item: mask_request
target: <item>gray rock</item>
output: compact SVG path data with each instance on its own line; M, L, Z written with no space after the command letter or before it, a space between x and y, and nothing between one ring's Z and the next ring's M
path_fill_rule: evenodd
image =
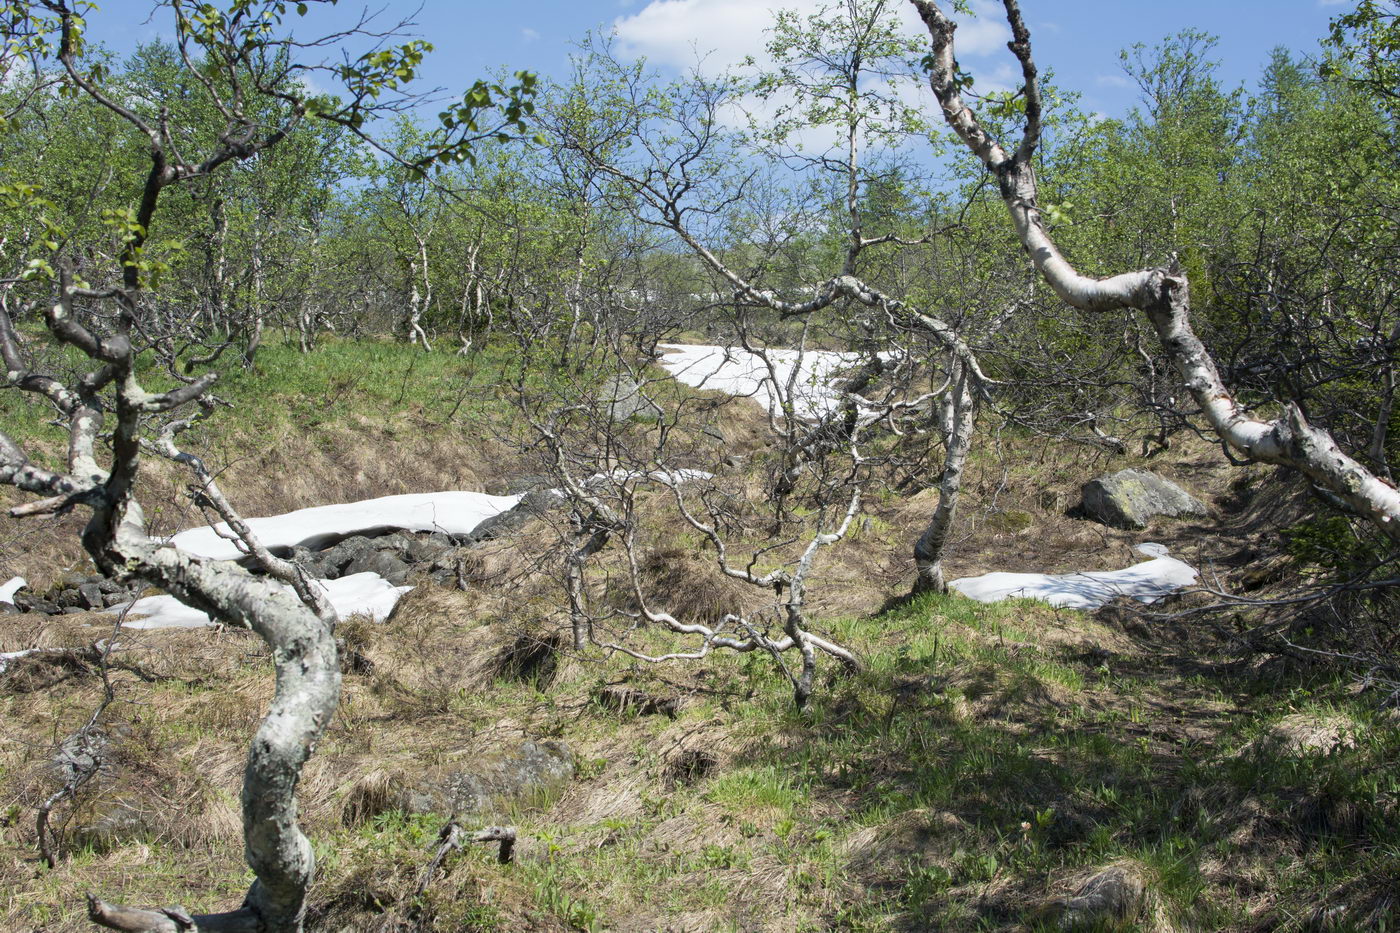
M445 554L453 550L451 543L441 543L430 538L414 538L404 550L404 555L410 563L415 564L432 563Z
M518 504L511 509L491 517L479 524L471 533L468 539L472 542L479 542L491 540L513 533L525 525L531 518L541 515L564 504L564 498L550 489L541 489L526 494Z
M54 601L61 608L70 608L81 606L78 590L75 588L65 588L60 591Z
M1123 528L1144 528L1152 518L1159 516L1178 517L1205 517L1208 513L1204 504L1177 485L1151 472L1135 469L1127 469L1099 477L1084 485L1082 508L1087 516L1106 525Z
M378 574L394 586L401 586L406 583L410 569L408 565L388 551L371 551L358 557L345 568L345 575L367 572L373 572Z
M101 609L105 607L104 595L97 583L86 583L78 588L78 593L80 605L85 608L91 610Z
M599 392L598 399L606 408L610 421L617 422L626 421L634 417L643 417L655 414L651 406L642 395L642 386L626 375L616 375L605 381Z
M1060 930L1098 930L1108 928L1118 929L1116 925L1134 918L1141 912L1146 896L1146 883L1142 873L1136 865L1124 864L1108 867L1089 878L1071 896L1058 898L1050 902L1041 912L1043 919L1052 920Z
M381 813L395 810L479 819L505 818L518 806L542 806L563 791L573 776L573 760L569 747L560 741L524 741L517 746L481 756L468 763L427 768L393 775L372 787L362 787L353 792L345 810L348 822L359 822Z

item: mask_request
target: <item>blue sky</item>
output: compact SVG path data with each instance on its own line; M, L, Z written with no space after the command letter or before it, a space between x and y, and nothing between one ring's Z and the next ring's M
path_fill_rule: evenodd
M544 75L563 74L571 43L591 27L617 28L625 48L663 67L684 67L694 61L695 50L712 52L709 63L722 63L762 49L762 31L776 6L816 7L821 0L522 0L476 4L462 0L424 0L420 10L417 3L384 2L384 18L416 15L417 33L436 45L423 70L428 83L461 90L479 76L500 67L534 70ZM1183 0L1168 3L1145 0L1022 0L1041 68L1053 70L1059 85L1082 93L1084 109L1119 116L1135 102L1135 90L1124 82L1117 51L1138 41L1150 45L1181 28L1196 27L1220 36L1216 52L1226 84L1255 80L1272 47L1279 45L1313 55L1331 17L1351 8L1350 0ZM164 11L151 15L151 0L99 0L100 11L89 17L90 36L121 52L167 31ZM997 2L972 0L984 15L959 31L961 60L986 83L1012 74ZM352 0L342 0L337 17L362 8Z

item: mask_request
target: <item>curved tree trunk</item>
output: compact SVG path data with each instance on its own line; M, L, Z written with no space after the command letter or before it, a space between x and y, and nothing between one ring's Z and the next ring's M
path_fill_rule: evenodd
M1370 522L1393 541L1400 542L1400 491L1341 450L1329 433L1308 423L1300 408L1289 402L1280 418L1262 422L1239 404L1227 389L1211 356L1191 327L1189 283L1176 267L1144 269L1099 279L1081 275L1059 252L1044 225L1037 203L1038 191L1033 162L1041 131L1041 102L1037 70L1018 0L1002 0L1013 37L1009 47L1022 66L1026 121L1023 137L1013 153L985 130L960 95L953 41L956 26L933 0L912 0L933 38L929 81L949 125L995 176L1016 233L1039 273L1064 302L1089 312L1134 308L1143 312L1155 329L1164 352L1208 422L1226 444L1250 459L1296 468Z
M228 913L191 918L181 910L147 911L116 907L92 897L89 912L91 920L117 930L175 932L187 930L299 933L316 864L310 844L297 825L296 789L300 772L338 706L340 676L336 646L329 624L294 596L267 579L256 578L234 563L196 558L147 536L143 513L133 494L139 470L142 420L198 399L214 381L212 374L162 394L147 393L135 379L136 352L125 332L102 338L73 319L72 301L79 292L64 271L57 300L47 313L49 329L58 340L76 347L102 366L71 389L55 378L28 370L10 316L0 307L0 349L12 386L46 396L68 421L69 445L65 472L36 466L16 443L0 432L0 482L48 497L10 510L17 517L58 513L79 504L91 508L91 517L81 536L85 548L103 572L118 579L135 579L163 588L182 602L229 624L253 630L270 646L276 665L276 694L248 752L242 799L246 858L256 877L241 908ZM110 468L103 468L97 460L97 440L102 431L105 409L97 393L114 386L116 423L111 434ZM128 291L111 294L128 316L136 305Z

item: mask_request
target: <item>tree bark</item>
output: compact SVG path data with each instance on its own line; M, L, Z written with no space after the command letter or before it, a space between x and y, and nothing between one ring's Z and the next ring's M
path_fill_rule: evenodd
M1038 272L1064 302L1082 310L1101 312L1133 307L1143 312L1158 334L1160 345L1208 422L1226 444L1250 459L1295 468L1374 524L1390 540L1400 542L1400 491L1341 450L1328 432L1310 424L1297 404L1287 403L1281 417L1268 421L1256 420L1228 391L1211 356L1191 327L1189 283L1175 265L1138 270L1100 279L1082 275L1059 253L1036 206L1038 193L1033 161L1041 130L1041 102L1037 70L1018 0L1002 0L1013 37L1009 47L1022 66L1026 119L1022 138L1013 154L989 134L960 96L953 39L956 26L933 0L911 0L933 38L929 81L950 127L995 176L1016 234Z
M943 400L939 417L945 448L945 462L939 483L939 502L927 527L915 544L916 577L913 588L914 595L926 592L947 592L947 586L942 566L944 553L958 510L962 480L975 426L977 397L970 373L955 360L952 385Z

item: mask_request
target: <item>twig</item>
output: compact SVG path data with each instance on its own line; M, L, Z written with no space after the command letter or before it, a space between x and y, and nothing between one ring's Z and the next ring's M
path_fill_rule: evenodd
M466 842L499 841L498 861L502 864L510 864L513 860L514 847L517 837L517 829L512 826L488 826L468 836L454 819L443 825L438 837L439 843L436 853L426 869L415 892L415 897L423 894L431 883L442 863L449 853L458 849Z

